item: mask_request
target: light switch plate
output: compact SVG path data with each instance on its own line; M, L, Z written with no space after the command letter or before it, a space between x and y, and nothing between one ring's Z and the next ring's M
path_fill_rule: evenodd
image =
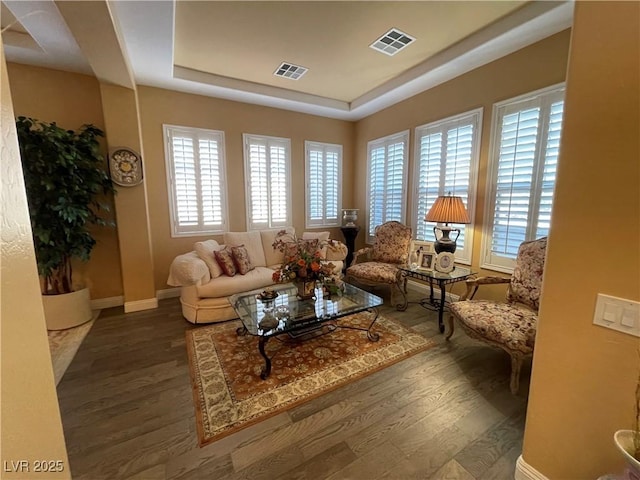
M624 299L603 294L598 294L593 323L597 325L629 334L640 337L640 302Z

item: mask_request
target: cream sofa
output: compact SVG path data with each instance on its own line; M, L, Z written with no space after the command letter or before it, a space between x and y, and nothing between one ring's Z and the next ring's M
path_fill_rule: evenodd
M228 232L224 234L224 244L220 245L216 240L194 243L194 251L177 256L171 264L167 285L181 287L181 300L183 316L190 322L196 324L218 322L238 318L228 299L231 295L269 286L274 284L272 277L274 270L280 266L283 260L283 253L273 248L276 235L283 229L246 232ZM255 268L243 275L237 274L231 277L222 273L215 259L213 251L223 249L226 245L233 246L244 245ZM334 272L341 272L348 248L341 242L334 240L323 249L324 261L332 263L335 267ZM301 238L318 238L326 241L329 236L328 232L305 232ZM290 227L285 229L292 239L295 234L294 229Z

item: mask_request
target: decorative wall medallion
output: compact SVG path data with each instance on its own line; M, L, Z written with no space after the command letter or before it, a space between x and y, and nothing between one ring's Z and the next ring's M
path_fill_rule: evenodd
M142 160L139 154L129 148L123 147L118 147L113 149L110 155L110 169L112 180L117 184L121 186L134 186L140 184L143 179Z

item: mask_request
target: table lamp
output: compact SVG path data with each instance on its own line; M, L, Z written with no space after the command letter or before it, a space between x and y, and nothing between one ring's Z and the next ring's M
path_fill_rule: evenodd
M440 223L444 223L444 226L436 226L433 228L436 239L434 246L436 253L445 252L455 253L456 248L456 242L461 229L449 227L448 223L465 224L470 224L470 219L461 197L449 195L438 196L428 213L425 216L425 221ZM457 231L455 239L450 239L450 232ZM436 230L440 230L442 234L440 238L436 235Z

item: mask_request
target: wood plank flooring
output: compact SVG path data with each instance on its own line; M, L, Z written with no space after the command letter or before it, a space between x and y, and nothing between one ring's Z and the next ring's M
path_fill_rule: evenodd
M197 445L195 417L185 344L185 330L195 328L182 318L178 299L161 300L157 310L124 314L121 307L104 310L89 333L59 385L58 393L73 479L253 479L453 479L468 480L513 478L515 463L521 451L531 363L524 364L519 396L509 394L509 357L504 353L470 339L459 330L449 343L438 333L436 315L417 304L420 295L410 291L410 305L406 312L398 312L388 306L388 293L378 290L387 301L381 312L436 340L437 346L200 449Z

